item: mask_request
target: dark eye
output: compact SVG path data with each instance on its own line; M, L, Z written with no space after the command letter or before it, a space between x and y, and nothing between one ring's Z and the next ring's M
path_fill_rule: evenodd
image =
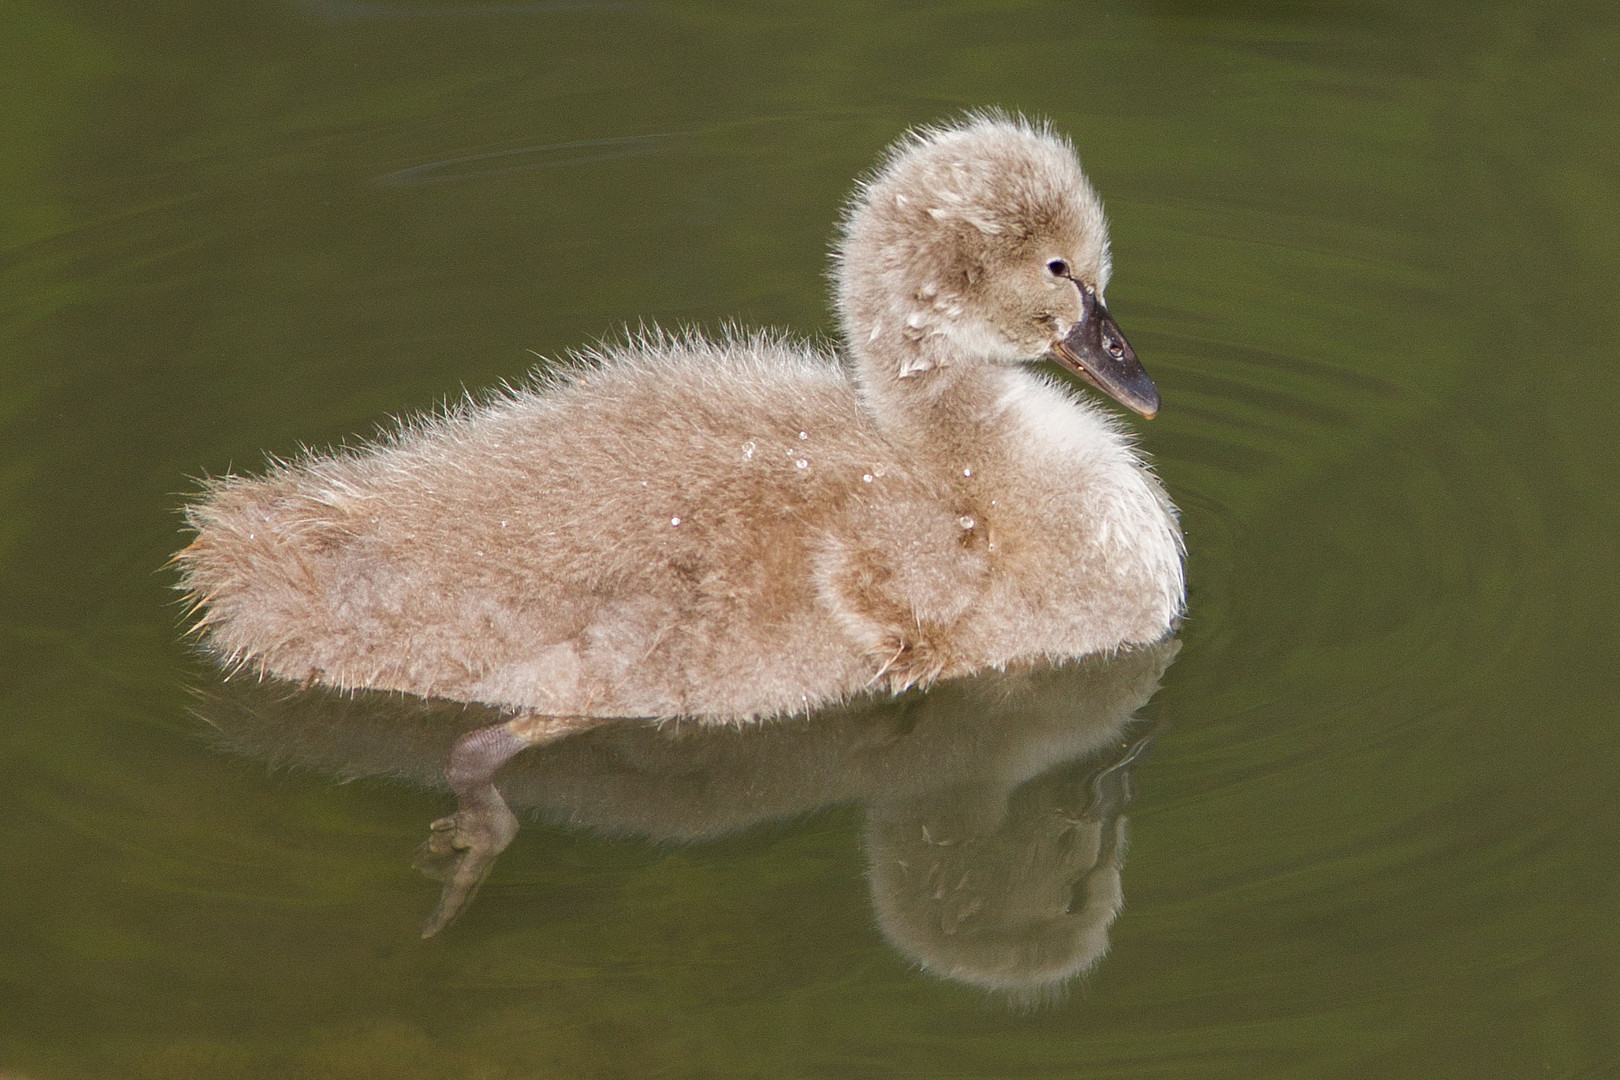
M1068 264L1065 260L1059 259L1052 259L1045 266L1053 276L1059 278L1066 278L1070 276L1070 269Z

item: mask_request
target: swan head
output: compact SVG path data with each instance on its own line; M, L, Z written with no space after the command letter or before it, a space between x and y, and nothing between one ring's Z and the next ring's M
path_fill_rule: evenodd
M1105 213L1069 142L1042 125L998 114L972 114L957 124L914 131L895 145L873 175L860 186L846 215L836 261L837 302L845 334L867 384L927 382L929 372L952 367L1019 363L1050 357L1134 410L1150 417L1159 409L1159 395L1103 302L1111 267Z

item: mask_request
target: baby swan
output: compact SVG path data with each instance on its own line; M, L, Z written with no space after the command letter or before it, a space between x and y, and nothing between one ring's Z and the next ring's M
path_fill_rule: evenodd
M210 650L222 661L280 678L488 703L513 709L514 719L462 737L446 770L460 808L435 824L423 858L447 883L423 934L436 933L462 909L518 826L492 782L497 768L519 750L613 718L684 718L732 723L798 713L877 689L892 691L1015 662L1076 657L1161 639L1183 605L1182 545L1173 506L1112 419L1024 364L1050 356L1133 409L1152 416L1159 396L1102 302L1110 267L1104 213L1067 140L1021 120L977 115L903 138L851 201L837 257L837 302L846 342L843 358L771 336L644 335L491 401L415 422L378 444L277 465L265 476L216 479L186 513L197 538L176 558Z

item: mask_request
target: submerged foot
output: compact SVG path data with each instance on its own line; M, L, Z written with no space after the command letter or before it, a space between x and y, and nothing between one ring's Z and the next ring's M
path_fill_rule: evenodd
M528 747L545 744L572 732L586 729L606 721L599 718L525 715L466 733L454 743L445 775L459 802L456 813L432 822L429 839L421 846L412 865L428 876L444 882L439 903L422 928L422 937L432 937L449 925L467 908L492 868L496 857L510 844L520 827L492 779L506 761Z
M430 877L444 882L438 905L423 925L422 938L432 937L453 922L468 906L492 868L497 856L508 846L519 830L519 823L492 784L470 797L463 795L458 812L432 822L429 839L421 846L413 863L414 867Z

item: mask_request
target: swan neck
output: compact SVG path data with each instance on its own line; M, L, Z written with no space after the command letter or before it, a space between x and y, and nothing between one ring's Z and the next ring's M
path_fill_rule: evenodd
M998 364L942 362L902 374L896 364L876 363L856 352L856 379L862 404L875 425L889 438L901 444L924 446L935 445L952 433L958 436L980 428L1002 400L1004 382L1012 372Z

